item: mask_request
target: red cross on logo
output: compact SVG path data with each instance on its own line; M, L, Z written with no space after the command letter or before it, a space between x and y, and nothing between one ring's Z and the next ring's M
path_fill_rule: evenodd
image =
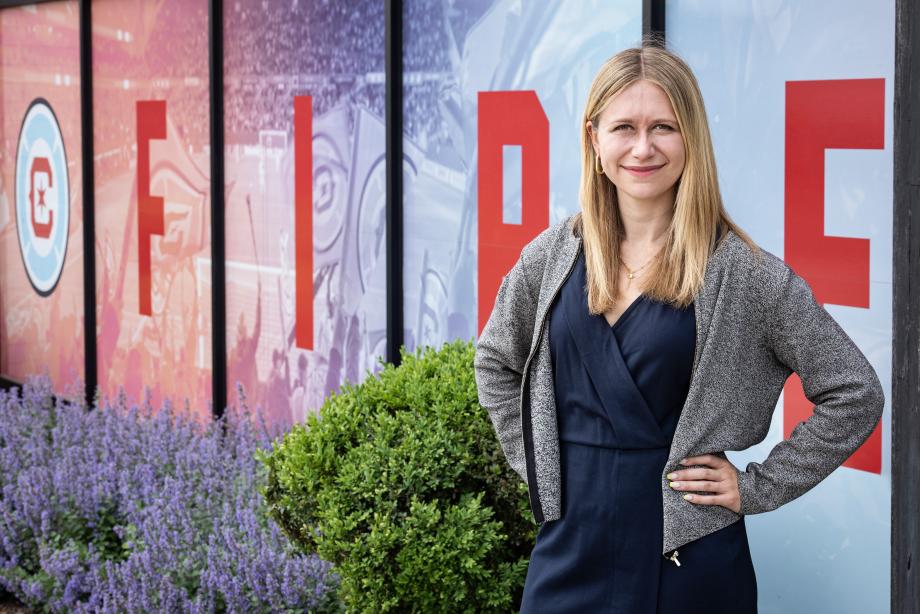
M48 159L43 157L36 157L33 161L30 172L30 187L29 198L31 206L31 221L34 232L37 237L46 239L50 237L54 219L54 211L49 211L47 217L47 222L41 222L36 217L36 209L39 207L47 207L44 198L47 188L53 187L53 178L51 166ZM35 179L38 174L45 174L47 177L47 186L43 189L37 188Z

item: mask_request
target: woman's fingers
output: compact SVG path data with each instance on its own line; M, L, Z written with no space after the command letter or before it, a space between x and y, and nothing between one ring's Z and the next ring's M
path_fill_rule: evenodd
M684 480L671 482L671 487L676 490L693 491L701 491L718 493L730 491L731 484L725 481L717 481L703 480L689 481Z
M727 508L737 513L740 509L740 493L738 489L737 470L728 460L711 454L685 458L680 463L684 465L705 465L701 467L694 467L670 473L667 476L673 489L679 491L696 491L683 494L684 499L698 505L719 505ZM697 494L701 492L709 494Z
M733 510L731 506L733 500L730 495L726 494L710 495L702 495L694 493L688 493L683 497L695 504L702 505L719 505Z
M723 470L700 467L698 468L686 469L674 472L668 474L668 479L684 481L691 480L705 480L720 481L725 479L729 475Z

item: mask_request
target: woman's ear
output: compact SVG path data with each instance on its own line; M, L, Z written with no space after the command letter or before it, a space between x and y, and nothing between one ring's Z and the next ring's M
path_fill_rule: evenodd
M588 121L586 124L586 129L590 139L595 155L598 155L598 150L597 135L592 122Z

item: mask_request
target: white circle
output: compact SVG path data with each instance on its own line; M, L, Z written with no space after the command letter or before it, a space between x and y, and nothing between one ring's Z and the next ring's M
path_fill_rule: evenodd
M43 296L49 295L57 285L63 269L69 232L69 182L66 155L58 121L47 102L39 98L32 102L23 120L17 148L14 188L17 231L23 263L29 280L36 292Z

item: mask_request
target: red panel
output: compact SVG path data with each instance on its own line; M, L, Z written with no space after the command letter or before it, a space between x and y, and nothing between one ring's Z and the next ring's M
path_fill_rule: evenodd
M810 284L818 302L869 308L869 239L825 236L824 211L825 149L884 149L884 79L863 79L786 82L785 237L784 256L787 263ZM804 394L799 376L793 375L784 386L784 434L787 438L794 427L812 414L813 407ZM881 426L880 422L867 441L843 465L876 473L881 472Z
M152 101L136 101L137 145L138 229L139 314L148 316L152 315L150 237L155 234L163 236L164 231L164 203L162 197L150 195L150 159L149 142L154 139L166 140L166 103L163 99Z
M296 346L303 349L313 350L313 263L312 174L313 170L312 155L312 96L295 96L294 105L295 207L295 261L296 289Z
M478 92L478 331L481 332L492 310L494 299L503 278L515 263L524 245L549 225L549 122L535 91ZM503 145L520 145L522 149L522 224L504 224L503 219Z

